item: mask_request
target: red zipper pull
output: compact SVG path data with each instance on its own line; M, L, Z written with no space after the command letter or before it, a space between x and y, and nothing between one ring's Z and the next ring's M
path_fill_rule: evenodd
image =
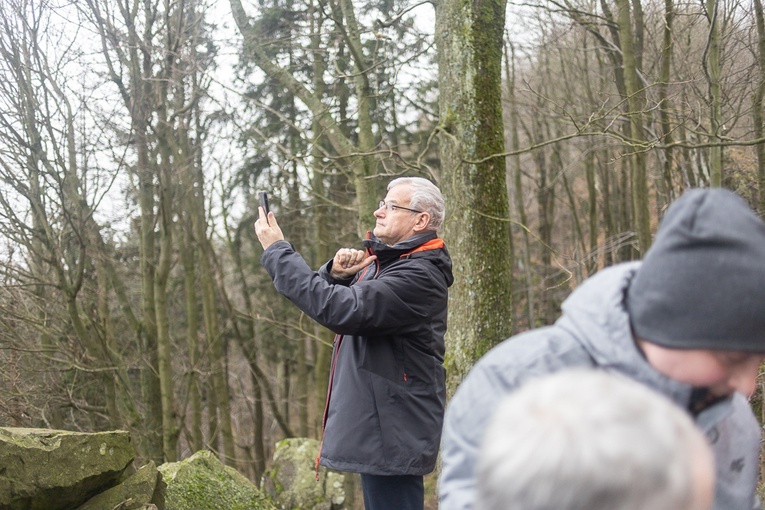
M408 381L407 374L405 373L404 372L403 377L404 382L407 382Z

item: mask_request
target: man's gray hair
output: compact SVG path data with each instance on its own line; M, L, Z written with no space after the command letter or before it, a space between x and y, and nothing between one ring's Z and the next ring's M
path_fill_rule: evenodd
M439 230L443 224L445 216L445 203L443 195L437 186L427 179L418 177L401 177L393 180L389 183L387 189L389 190L398 185L410 185L412 192L409 207L415 209L429 213L430 217L430 221L428 225L428 230Z
M491 421L483 442L477 468L478 500L474 508L484 510L503 510L509 508L528 510L699 510L698 493L698 469L708 467L709 494L711 499L713 472L711 451L702 434L687 413L663 396L631 379L597 370L570 369L553 375L531 380L504 400Z

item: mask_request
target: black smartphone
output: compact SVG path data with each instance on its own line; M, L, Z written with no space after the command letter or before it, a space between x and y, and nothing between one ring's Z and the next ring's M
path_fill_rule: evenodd
M268 196L266 191L258 191L257 194L260 207L262 207L267 218L268 212L269 214Z

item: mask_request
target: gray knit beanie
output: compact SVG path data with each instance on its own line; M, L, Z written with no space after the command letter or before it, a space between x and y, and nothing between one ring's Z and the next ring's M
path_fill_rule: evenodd
M727 189L692 189L671 204L659 228L653 245L648 251L626 294L626 303L634 333L645 340L670 348L723 350L765 353L765 225L739 196Z

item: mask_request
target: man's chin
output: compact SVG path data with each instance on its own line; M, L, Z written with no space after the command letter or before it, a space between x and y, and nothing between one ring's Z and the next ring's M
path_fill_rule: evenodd
M372 231L374 232L373 233L377 239L385 244L389 244L387 240L388 239L387 237L381 229L376 229Z

